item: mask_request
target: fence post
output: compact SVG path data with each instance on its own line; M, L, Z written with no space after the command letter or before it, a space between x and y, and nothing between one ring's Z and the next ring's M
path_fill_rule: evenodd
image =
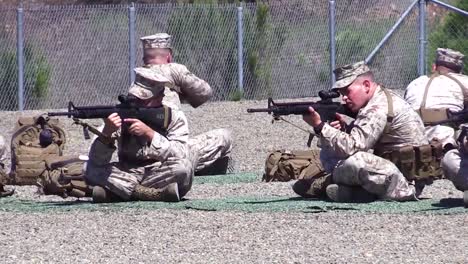
M425 55L426 35L425 25L426 15L426 0L419 0L419 42L418 63L418 73L420 76L425 74L426 65L425 64L425 59L426 53Z
M21 3L17 9L17 53L18 75L18 110L23 112L24 108L24 13L22 4Z
M135 27L136 22L135 7L134 3L132 2L130 6L128 7L129 31L129 64L130 84L134 83L135 78L135 74L133 69L135 68L136 60L136 54L135 33Z
M243 8L241 4L237 7L237 38L238 44L237 42L238 50L237 54L238 56L238 88L240 93L242 94L244 93L243 80Z
M336 59L335 28L335 1L333 0L329 0L329 29L330 49L330 66L331 82L331 86L332 88L335 82L335 76L333 72L335 68L336 63Z

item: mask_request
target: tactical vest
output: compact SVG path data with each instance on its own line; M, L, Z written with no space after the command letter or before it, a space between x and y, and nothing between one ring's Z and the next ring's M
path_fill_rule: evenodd
M433 140L428 144L417 146L404 146L399 148L382 150L383 149L375 149L374 154L390 161L395 164L405 177L409 181L426 179L431 178L441 178L443 174L440 163L443 156L443 148L440 142ZM390 126L394 118L393 105L393 101L390 93L383 87L382 88L387 98L388 106L387 123L385 127L385 133L389 132Z
M423 121L425 126L432 125L436 124L437 122L444 121L448 119L448 108L426 108L426 102L429 88L434 78L438 77L438 76L442 75L452 80L458 84L462 91L463 95L463 100L465 109L468 105L468 93L467 89L459 80L454 77L447 74L441 74L438 72L432 74L428 82L425 87L424 95L420 107L417 111Z

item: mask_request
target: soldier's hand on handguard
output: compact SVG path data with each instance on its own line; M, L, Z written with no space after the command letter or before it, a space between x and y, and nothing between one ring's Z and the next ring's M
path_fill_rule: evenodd
M102 132L106 135L110 135L115 132L120 128L122 124L122 120L118 114L117 113L113 113L107 117L104 121L105 124Z
M152 141L155 131L138 119L131 118L127 118L123 120L130 125L128 129L129 133L133 135L145 137L148 141Z
M309 107L309 114L307 115L303 115L303 120L308 124L313 127L317 127L321 125L322 123L322 121L319 113L315 111L313 107Z

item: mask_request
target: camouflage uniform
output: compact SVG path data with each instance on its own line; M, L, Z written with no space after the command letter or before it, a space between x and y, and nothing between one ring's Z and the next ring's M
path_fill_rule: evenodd
M393 102L393 109L394 117L392 123L387 123L388 105L387 98L381 86L378 86L370 101L359 112L348 133L336 129L325 123L320 133L321 159L326 171L333 174L333 181L338 184L353 186L360 186L369 192L376 195L381 199L402 201L415 199L415 187L409 184L403 175L393 163L368 152L372 149L378 149L382 150L393 149L407 145L419 146L428 143L423 133L424 128L420 118L403 99L390 92ZM368 67L362 63L344 66L342 72L335 70L337 81L334 88L343 88L349 85L360 75L369 71Z
M404 99L418 112L420 108L433 109L449 109L454 112L464 110L464 94L468 94L468 76L455 73L448 73L447 76L436 74L429 85L425 102L424 98L426 87L430 79L428 76L422 76L412 81L406 89ZM456 142L455 129L448 125L437 125L433 126L426 126L425 133L429 140L436 139L440 140L443 145L450 143L456 147ZM436 63L444 62L445 63L450 63L454 62L458 64L462 63L463 54L449 49L444 49L438 48L436 56ZM452 77L462 83L463 89Z
M125 200L129 200L136 185L140 184L146 187L158 188L162 188L171 183L178 182L179 196L182 197L190 190L193 176L193 168L187 144L189 133L186 117L182 112L176 109L171 109L172 113L171 121L167 129L166 133L155 133L153 138L150 143L139 137L131 135L124 140L122 139L120 130L114 133L118 140L118 148L119 162L111 162L112 156L116 148L112 145L103 144L99 139L94 140L89 155L89 160L86 171L86 178L91 185L97 185L105 187ZM129 93L135 94L136 83L130 88ZM157 131L157 127L152 129Z
M188 70L186 66L176 63L168 63L166 64L161 64L145 65L156 73L163 75L171 81L165 88L163 104L176 109L180 109L181 99L186 100L192 107L198 107L210 99L212 95L212 89L208 83ZM192 157L198 157L195 170L199 171L211 165L216 161L221 158L227 157L231 152L232 148L232 139L230 131L226 129L215 129L196 136L189 139L188 143L192 152ZM171 44L171 36L165 33L159 33L154 35L142 37L141 39L144 49L163 48L172 49Z
M444 174L446 178L453 182L454 186L461 191L468 191L468 153L465 151L459 151L458 149L454 149L447 152L444 156L442 160L442 167Z
M443 75L439 75L434 77L430 85L425 104L426 108L431 108L440 109L447 108L453 111L460 111L465 109L467 103L468 85L468 76L456 73L447 73L448 77ZM464 144L460 144L459 149L454 149L447 152L442 160L441 164L445 177L453 182L454 186L459 190L464 191L468 190L468 152L464 148ZM423 104L424 90L429 80L428 76L422 76L412 82L407 88L405 98L415 109L419 109ZM441 65L452 68L462 69L464 55L457 51L449 49L438 48L436 55L436 65ZM447 126L430 126L426 127L426 132L430 140L435 137L441 139L444 144L450 143L456 146L455 136L456 132L454 128ZM462 143L466 140L464 136L460 141Z
M6 143L3 137L3 136L0 135L0 163L1 163L4 157L3 156L5 155L6 147Z

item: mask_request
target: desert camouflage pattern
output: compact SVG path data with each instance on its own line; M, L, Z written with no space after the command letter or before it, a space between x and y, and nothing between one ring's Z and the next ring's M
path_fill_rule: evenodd
M5 140L1 134L0 136L0 162L2 162L3 161L6 150L6 144Z
M353 124L349 134L336 129L326 123L321 131L320 142L322 149L320 157L326 171L332 173L334 182L338 184L345 184L357 186L361 186L369 192L375 194L381 199L402 201L415 199L415 188L407 182L403 175L394 164L369 152L371 149L388 150L409 145L417 146L429 143L424 134L424 126L418 114L400 97L392 93L394 117L386 132L385 128L387 124L388 104L386 96L381 87L377 87L374 95L365 107L360 110Z
M463 59L465 56L461 52L447 48L438 48L436 51L436 63L442 63L440 62L451 64L457 67L463 67Z
M211 97L213 92L211 87L208 83L191 72L184 65L175 63L168 63L170 64L147 65L146 67L152 70L157 74L161 74L167 78L168 78L171 85L166 85L165 92L165 96L163 100L163 104L173 108L180 109L181 99L185 100L190 103L193 107L197 107L209 100Z
M460 111L464 109L464 99L462 89L454 80L442 75L434 77L429 87L425 105L425 108L430 109L436 109L447 108L453 111ZM424 95L425 89L430 77L426 76L422 76L412 81L407 87L404 98L411 106L415 110L420 109ZM444 125L438 125L436 126L427 126L425 129L425 133L429 140L436 138L444 145L450 143L456 146L455 130L451 127ZM468 76L455 73L448 73L448 75L455 78L461 82L464 86L468 88Z
M468 125L464 124L466 125L461 125L461 134L457 140L459 144L458 149L454 149L447 152L442 159L441 164L445 177L451 181L458 190L463 191L468 190L468 140L467 133Z
M190 189L194 172L193 165L188 147L189 131L185 115L180 111L172 109L172 120L165 135L156 133L150 144L141 138L135 136L131 136L124 141L120 135L120 131L116 133L118 140L118 148L119 162L111 162L112 156L115 150L114 146L105 145L100 140L94 140L89 155L89 161L86 170L86 178L91 185L99 185L105 187L125 200L129 200L137 184L139 184L147 187L162 188L173 182L177 182L179 187L179 193L182 198Z
M231 153L232 147L232 137L230 131L225 129L215 129L188 139L188 144L193 156L196 157L196 166L195 170L196 172L205 168L209 166L214 163L217 159L222 158L227 156Z
M172 49L172 44L171 46L172 40L172 36L166 33L157 33L157 34L145 36L139 39L142 41L143 49L162 48Z
M447 152L444 156L441 163L444 174L445 177L451 181L458 190L463 191L468 190L468 154L462 151L461 153L458 149L454 149Z
M362 61L355 63L346 65L338 68L333 71L335 75L336 79L336 81L333 87L333 89L340 89L345 87L351 84L355 79L361 75L370 71L369 67L366 65L364 61Z
M149 99L161 93L165 86L169 81L165 76L154 72L147 68L142 67L134 68L135 74L135 79L134 83L130 87L128 93L133 95L143 100Z

